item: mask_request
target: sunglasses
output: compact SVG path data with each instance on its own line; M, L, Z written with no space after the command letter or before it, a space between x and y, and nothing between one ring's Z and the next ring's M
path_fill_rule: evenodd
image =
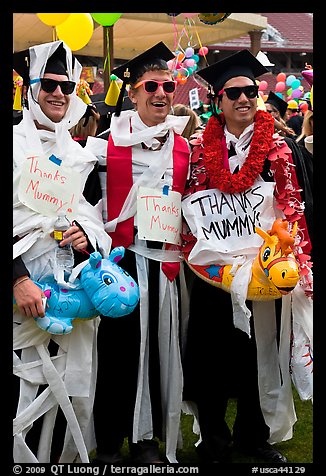
M40 78L40 81L42 90L48 93L53 93L59 85L61 90L64 95L69 95L73 93L76 83L72 81L58 81L48 78Z
M142 84L146 93L150 94L156 92L159 86L162 86L164 91L166 94L170 94L174 93L176 89L177 81L170 80L164 81L148 80L144 80L139 82L133 87L135 88L139 88Z
M218 92L218 96L223 94L223 92L225 92L229 100L237 100L243 92L245 94L248 99L252 99L256 97L258 97L258 92L259 86L257 85L248 85L250 86L238 87L231 87L223 89L222 89Z

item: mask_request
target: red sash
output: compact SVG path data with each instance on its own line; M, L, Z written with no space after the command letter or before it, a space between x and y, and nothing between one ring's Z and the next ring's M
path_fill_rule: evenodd
M119 214L127 196L133 184L132 173L132 146L127 147L115 146L112 138L110 134L108 141L107 158L107 199L108 221L116 218ZM174 133L173 162L173 179L172 190L183 194L185 187L187 177L189 162L189 148L184 138ZM126 248L133 243L134 237L134 219L132 217L125 221L118 223L115 231L110 234L112 241L112 247L123 246ZM170 263L163 262L162 268L167 277L172 281L178 274L180 267L180 262ZM174 245L166 245L165 249L174 248Z

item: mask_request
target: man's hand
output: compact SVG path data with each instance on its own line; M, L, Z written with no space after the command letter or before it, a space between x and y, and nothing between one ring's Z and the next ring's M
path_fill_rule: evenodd
M71 242L73 248L77 251L82 251L82 250L87 248L88 244L87 237L83 231L77 226L73 224L68 230L64 232L64 238L60 243L61 246L64 246Z
M26 277L19 277L14 283L13 291L15 300L18 307L21 313L27 317L45 317L45 310L43 306L42 299L44 296L43 292L30 278Z

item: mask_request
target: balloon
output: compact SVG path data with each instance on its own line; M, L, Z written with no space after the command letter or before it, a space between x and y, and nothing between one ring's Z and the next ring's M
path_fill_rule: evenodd
M173 59L167 61L168 68L172 70L173 68L174 70L174 66L175 62Z
M291 96L292 92L292 88L289 88L287 91L287 95L290 96Z
M284 90L285 88L285 83L281 81L280 81L276 84L275 89L276 92L280 92Z
M186 47L185 53L185 57L188 58L192 57L194 54L194 49L190 47L188 47L187 49Z
M284 73L279 73L276 78L277 80L277 82L285 82L286 80L286 74Z
M67 20L70 15L69 13L37 13L37 17L45 24L51 26L56 26L62 23L66 20Z
M299 89L294 89L292 92L292 98L296 99L301 97L302 95L302 91Z
M304 112L306 112L308 109L308 105L305 101L305 103L300 104L300 106L299 106L301 111Z
M275 94L282 99L283 99L283 96L281 92L276 92Z
M111 26L115 24L117 20L121 17L122 13L92 13L91 15L94 20L98 23L103 26Z
M177 79L178 83L181 85L185 84L187 80L187 76L182 76L178 78Z
M267 88L268 84L267 82L263 80L263 82L262 80L259 84L259 89L260 91L264 91Z
M208 47L204 46L200 48L198 52L199 55L202 56L207 55L208 51L209 51Z
M72 13L66 21L56 27L56 31L59 39L63 41L70 47L73 52L82 48L88 43L92 36L94 27L93 20L89 13Z
M192 57L192 60L193 58L195 62L198 63L199 61L199 56L196 54L195 53Z
M287 86L291 86L293 81L297 79L296 78L294 75L289 75L286 80L286 84Z
M291 83L291 88L294 90L298 88L299 87L301 83L300 80L296 79Z
M192 67L196 64L195 63L194 59L190 58L188 59L183 62L187 64L184 64L188 67Z

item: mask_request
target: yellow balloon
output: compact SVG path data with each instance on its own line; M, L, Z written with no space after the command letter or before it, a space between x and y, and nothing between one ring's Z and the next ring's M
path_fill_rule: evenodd
M47 25L52 26L56 26L62 23L66 20L67 20L70 15L70 13L37 13L38 18L44 23Z
M56 30L58 38L66 43L70 47L72 51L78 50L84 47L88 43L91 38L93 33L94 25L92 17L89 13L72 13L66 21L56 27Z

